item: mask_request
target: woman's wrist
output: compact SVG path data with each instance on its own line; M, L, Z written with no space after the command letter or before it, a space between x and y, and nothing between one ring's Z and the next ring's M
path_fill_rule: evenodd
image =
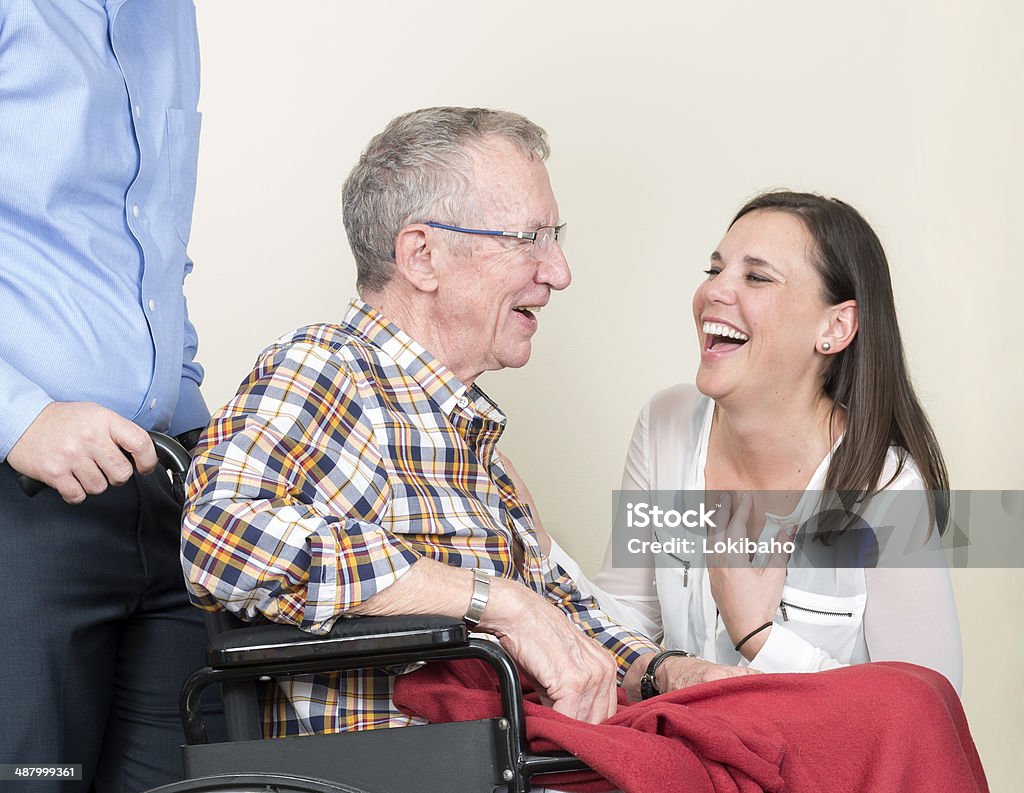
M772 620L767 620L749 631L738 639L735 645L735 649L748 661L753 660L767 641L774 624Z

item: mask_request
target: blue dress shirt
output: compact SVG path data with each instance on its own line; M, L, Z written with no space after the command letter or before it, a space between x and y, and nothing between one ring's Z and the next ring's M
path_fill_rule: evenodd
M0 458L5 457L37 415L50 401L93 401L147 428L179 433L205 425L209 416L199 390L203 370L194 361L198 340L187 315L181 283L193 266L186 252L195 190L200 114L196 111L199 89L199 61L194 4L187 0L0 0Z

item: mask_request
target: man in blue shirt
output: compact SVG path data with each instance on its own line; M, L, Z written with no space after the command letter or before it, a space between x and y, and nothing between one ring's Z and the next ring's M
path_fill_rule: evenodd
M156 460L148 428L183 436L205 426L209 416L199 390L203 370L195 363L196 333L187 316L181 283L193 266L187 255L198 152L198 47L193 0L9 0L0 7L0 455L15 469L54 487L31 500L17 488L14 472L0 470L1 635L0 764L82 764L84 780L58 789L141 790L180 778L181 729L176 714L177 691L186 675L202 662L202 627L186 600L178 562L179 512L164 476L136 476L153 470ZM32 790L57 790L59 782L38 782Z

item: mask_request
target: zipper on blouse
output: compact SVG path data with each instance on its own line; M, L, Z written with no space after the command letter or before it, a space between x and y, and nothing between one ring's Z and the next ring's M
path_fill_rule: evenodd
M802 611L826 616L853 617L853 612L845 612L821 610L788 603L784 600L780 602L780 608L784 621L788 621L789 617L787 612L787 608L796 609Z
M688 587L688 582L689 572L691 564L689 560L682 560L683 570L683 586L684 588Z

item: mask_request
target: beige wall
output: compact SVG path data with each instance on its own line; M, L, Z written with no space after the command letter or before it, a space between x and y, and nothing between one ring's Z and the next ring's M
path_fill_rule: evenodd
M840 197L860 208L878 230L890 255L904 338L918 389L935 423L957 488L1024 488L1024 368L1019 346L1024 278L1021 251L1024 103L1024 6L1015 2L721 2L409 2L197 0L204 71L202 154L192 247L197 267L187 286L208 377L205 392L212 406L225 402L266 341L303 323L338 318L353 290L353 267L339 221L339 185L368 138L399 112L435 104L479 104L520 110L548 128L555 153L549 165L563 217L571 222L574 284L543 313L533 360L525 370L489 375L482 381L512 417L505 447L533 487L546 522L590 570L597 564L606 540L609 497L636 412L653 390L692 378L697 359L688 305L693 289L732 212L751 194L774 185L816 190ZM1024 571L958 571L955 575L966 653L965 704L995 792L1017 789L1011 750L1024 742L1019 706L1024 700Z

